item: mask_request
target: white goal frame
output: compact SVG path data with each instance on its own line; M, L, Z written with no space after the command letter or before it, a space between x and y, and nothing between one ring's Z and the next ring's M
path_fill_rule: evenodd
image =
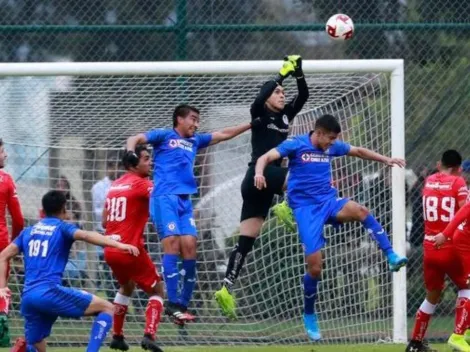
M199 74L271 74L279 69L281 62L277 60L268 61L225 61L193 62L189 61L173 62L62 62L44 63L0 63L0 76L75 76L79 75L96 76L121 75L176 75ZM404 63L401 58L391 60L303 60L303 69L305 73L385 73L390 75L390 82L391 102L390 106L391 126L391 147L392 157L404 158L405 154L404 105ZM406 221L405 198L405 171L395 166L392 170L392 219L393 247L398 254L402 255L406 254ZM406 271L403 267L399 272L393 274L393 343L403 343L407 341L407 322Z

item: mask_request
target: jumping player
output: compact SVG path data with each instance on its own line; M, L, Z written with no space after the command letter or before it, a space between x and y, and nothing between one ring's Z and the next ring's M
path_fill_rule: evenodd
M11 240L14 240L22 230L24 225L24 221L20 205L16 191L15 183L10 175L2 170L4 168L7 157L7 154L4 148L2 139L0 139L0 251L4 250L9 245L10 240L6 218L6 209L10 213L12 224ZM0 347L10 347L10 340L8 322L7 318L9 307L9 297L0 297ZM10 271L7 268L7 273Z
M21 314L24 319L25 334L26 340L19 338L15 344L12 351L19 352L46 352L46 338L50 336L52 327L58 317L66 317L77 318L85 316L97 316L92 326L87 352L95 352L99 350L111 326L114 306L105 300L84 291L61 286L63 273L69 257L71 247L75 240L80 240L96 245L113 247L136 256L140 253L136 247L115 241L96 232L85 231L80 229L75 225L64 221L67 217L65 195L60 191L49 191L42 197L42 205L45 217L34 225L25 229L0 255L0 297L7 297L10 293L7 284L7 273L8 261L23 252L25 279L21 301Z
M153 184L148 178L152 167L150 154L144 145L137 145L134 151L139 158L139 162L135 167L128 164L124 161L124 166L128 173L113 181L107 195L102 218L106 236L117 239L122 243L134 245L139 249L140 254L136 257L113 248L105 248L103 257L121 286L114 300L115 310L113 322L113 337L110 348L125 351L130 348L124 339L123 328L125 318L132 294L136 285L149 295L149 299L145 314L146 320L144 334L141 344L141 348L155 352L162 351L155 343L155 336L163 309L163 285L154 264L145 249L143 235L149 214L149 199Z
M199 126L199 110L192 106L183 104L176 107L173 114L173 129L156 129L128 138L126 156L128 165L136 166L139 160L135 152L136 144L149 143L153 146L154 176L154 187L150 200L150 214L161 240L164 252L163 261L163 271L168 299L165 311L179 326L195 318L187 312L196 282L196 260L197 234L190 196L198 191L193 168L196 154L200 149L231 139L261 123L260 119L234 127L229 127L217 132L200 134L196 133ZM182 256L182 270L184 278L181 292L178 292L180 271L177 264Z
M416 314L415 323L410 341L405 352L422 352L431 350L423 341L430 319L440 299L444 286L446 274L452 280L459 290L456 307L455 315L454 334L463 335L466 329L462 323L465 302L470 298L470 292L467 288L466 279L461 262L457 260L458 254L452 241L447 241L440 249L435 249L435 236L443 231L450 222L456 213L465 203L468 194L465 181L461 176L462 157L456 150L448 150L443 153L438 166L438 172L426 178L422 194L425 231L423 244L424 256L424 282L426 290L426 297Z
M394 252L386 232L365 207L353 201L337 197L337 190L331 186L331 161L334 157L351 156L383 163L389 166L405 167L405 161L398 158L389 158L365 148L351 146L337 139L341 129L339 122L332 115L324 115L316 121L314 131L285 141L259 158L256 165L254 180L255 186L260 190L269 187L264 172L267 164L285 157L289 158L289 174L287 191L289 206L292 207L297 224L299 236L304 248L307 265L307 272L304 276L304 323L308 336L313 340L320 340L321 336L314 308L317 291L317 286L322 269L322 255L321 250L325 243L323 235L323 226L328 223L336 225L359 220L387 257L390 270L397 271L407 263L407 259L398 255Z
M236 303L231 291L239 275L247 256L251 251L269 212L275 194L283 194L287 172L287 168L281 167L281 160L270 163L266 168L264 173L269 185L268 189L258 190L253 183L253 178L255 174L255 165L258 158L287 139L289 129L289 125L300 111L309 97L309 93L302 69L302 58L296 54L287 57L279 73L271 80L263 84L259 93L252 105L250 111L252 119L259 118L265 122L257 128L253 128L251 142L252 149L251 160L241 187L243 201L240 221L240 235L237 242L230 255L225 276L221 289L216 292L214 296L224 315L232 318L236 318ZM284 89L282 85L285 79L291 75L297 80L298 94L290 102L286 103Z

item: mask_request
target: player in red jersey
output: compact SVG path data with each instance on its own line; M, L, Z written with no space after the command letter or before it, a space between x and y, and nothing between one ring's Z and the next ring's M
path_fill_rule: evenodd
M106 236L112 236L123 243L135 245L140 251L140 255L135 257L110 248L105 248L104 253L105 260L112 270L114 275L120 284L120 288L114 300L115 310L113 322L113 338L110 345L112 349L126 351L130 348L124 339L123 326L130 299L136 285L149 295L149 299L145 314L146 318L144 336L141 343L141 348L155 352L162 351L155 342L155 335L158 328L163 307L163 284L154 264L144 247L143 233L149 216L149 197L153 184L148 178L151 172L151 160L149 152L144 145L139 145L135 151L139 159L137 166L131 166L124 161L124 166L127 171L124 175L112 183L108 192L102 218Z
M6 211L8 208L12 222L12 227L11 240L17 237L24 227L24 221L14 182L10 175L2 170L4 168L7 155L3 145L3 142L0 138L0 251L2 251L9 245L10 240L6 218ZM0 347L10 347L10 341L8 323L7 318L9 306L9 297L0 297Z
M462 156L456 150L447 150L443 154L438 166L438 172L426 178L422 194L425 230L423 246L424 254L424 280L426 291L426 296L417 313L410 343L405 351L412 352L430 351L430 349L423 341L430 319L440 298L444 285L445 275L449 276L459 289L455 315L455 321L454 332L463 334L465 330L461 323L465 316L463 306L470 297L470 292L467 288L466 280L461 263L457 259L457 254L454 244L450 241L437 250L434 245L436 236L445 229L456 213L465 203L468 191L464 180L461 176Z

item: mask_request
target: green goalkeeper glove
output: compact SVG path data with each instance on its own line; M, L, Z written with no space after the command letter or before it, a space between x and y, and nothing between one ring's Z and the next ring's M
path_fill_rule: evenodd
M302 59L300 55L290 55L284 58L286 59L283 59L289 61L293 64L295 71L294 69L293 75L295 78L299 78L303 77L302 64Z
M283 65L279 72L280 77L283 79L284 79L295 72L295 67L293 63L291 61L285 60Z

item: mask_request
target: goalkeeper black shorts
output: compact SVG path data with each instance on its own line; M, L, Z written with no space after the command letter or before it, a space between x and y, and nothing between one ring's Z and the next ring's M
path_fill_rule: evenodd
M241 185L241 192L243 200L241 215L241 221L251 218L258 217L266 218L269 212L275 194L282 195L283 193L283 187L288 171L287 169L279 166L269 165L265 168L264 173L265 179L266 177L267 188L259 191L254 185L255 166L251 165L248 169Z

